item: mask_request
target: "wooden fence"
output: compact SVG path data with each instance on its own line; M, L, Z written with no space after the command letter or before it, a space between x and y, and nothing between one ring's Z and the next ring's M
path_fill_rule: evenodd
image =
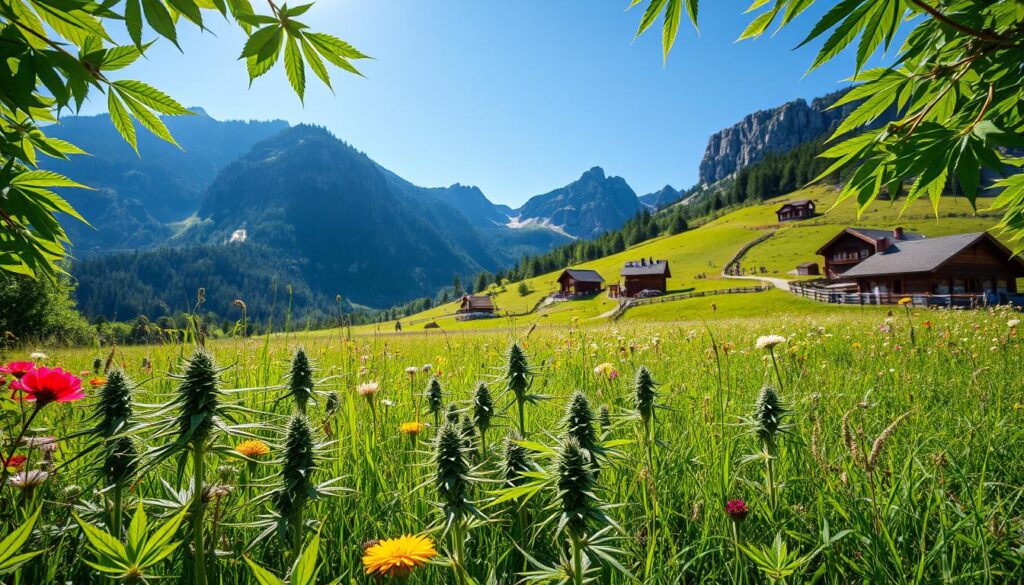
M758 286L743 287L703 291L682 293L639 299L635 298L623 299L620 303L615 312L610 315L610 320L617 320L629 309L638 306L677 301L689 299L727 294L735 294L764 292L772 289L774 287L767 285L756 285Z

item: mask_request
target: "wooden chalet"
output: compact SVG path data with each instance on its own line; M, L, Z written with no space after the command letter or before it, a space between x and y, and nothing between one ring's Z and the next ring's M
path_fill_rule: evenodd
M799 201L789 202L785 204L776 211L777 217L779 222L799 220L813 217L815 213L815 203L811 200L801 200Z
M1007 303L1018 293L1017 278L1024 278L1024 258L1016 256L994 237L985 232L926 239L908 240L896 240L880 252L871 255L843 273L843 279L855 282L860 293L877 297L879 303L896 302L892 299L907 295L970 296L979 298L985 304Z
M621 272L624 281L623 294L627 297L634 297L646 290L653 290L663 293L667 292L667 278L671 277L668 260L642 259L638 261L630 261L626 263Z
M824 256L824 275L831 280L841 279L845 273L868 258L887 249L895 243L914 241L923 239L922 235L905 231L899 227L889 230L858 228L849 227L842 231L817 250L818 255Z
M564 296L569 296L585 294L596 293L600 291L604 282L603 278L597 271L586 269L570 269L563 270L563 273L557 279L560 286L560 293Z
M469 314L473 313L486 314L493 314L497 311L493 300L490 296L482 295L466 295L462 297L460 308L456 313L463 314Z

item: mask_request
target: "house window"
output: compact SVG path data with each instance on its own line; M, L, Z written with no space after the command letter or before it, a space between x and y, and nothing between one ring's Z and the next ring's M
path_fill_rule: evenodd
M936 283L934 290L934 294L943 295L948 295L950 291L950 287L946 281Z
M953 294L964 294L966 291L966 281L963 279L954 279L952 289Z
M1008 284L1007 280L1002 279L998 279L996 282L996 292L1000 294L1008 294Z
M863 259L867 258L869 254L869 250L865 248L866 249L861 249L859 253L859 259Z

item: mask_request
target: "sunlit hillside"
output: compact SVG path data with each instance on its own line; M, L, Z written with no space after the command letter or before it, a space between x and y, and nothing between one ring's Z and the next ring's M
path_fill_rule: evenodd
M790 273L800 262L821 261L814 252L845 226L857 226L890 229L898 225L908 230L934 236L987 230L996 223L996 217L982 213L975 215L965 200L949 198L943 201L938 219L929 201L917 200L901 215L902 203L878 202L858 219L854 202L845 202L832 209L838 192L830 187L811 187L761 204L736 210L695 229L675 235L652 239L619 253L575 266L599 271L607 282L617 283L620 269L626 261L644 258L668 259L672 274L668 284L669 293L723 289L751 284L723 277L722 270L744 245L774 231L773 237L750 249L743 257L742 265L746 267L765 267L770 277L794 278ZM725 316L756 316L771 312L813 313L843 310L792 297L781 291L699 298L630 309L624 319L697 320L714 302L717 312ZM519 322L558 323L599 318L615 308L618 303L604 294L588 299L555 303L538 307L544 298L558 288L556 271L526 280L530 293L520 295L518 283L512 283L493 298L501 314L514 313ZM454 316L459 304L452 302L402 319L405 330L419 330L432 320L444 329L489 328L506 326L502 319L457 322ZM774 211L785 201L811 199L815 201L820 215L812 219L779 224ZM392 321L361 330L394 331Z

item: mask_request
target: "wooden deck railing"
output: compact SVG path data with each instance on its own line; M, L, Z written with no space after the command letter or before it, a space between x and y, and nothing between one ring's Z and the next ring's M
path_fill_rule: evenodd
M863 305L897 305L901 299L909 298L914 306L927 307L947 307L976 308L999 304L1024 305L1024 295L999 295L994 299L984 294L948 294L944 295L924 293L903 294L846 292L811 286L797 282L791 282L788 289L795 295L820 302L832 304Z

